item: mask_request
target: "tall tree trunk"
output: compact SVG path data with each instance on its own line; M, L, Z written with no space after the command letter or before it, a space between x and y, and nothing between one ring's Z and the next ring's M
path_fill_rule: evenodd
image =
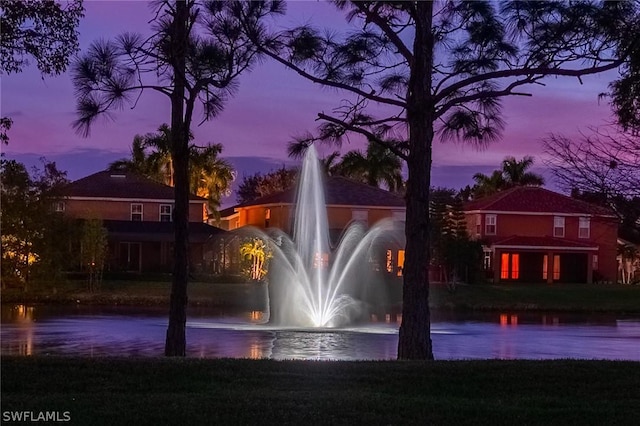
M406 237L406 255L404 268L402 321L399 332L398 359L433 359L432 345L430 335L429 288L428 270L430 257L429 220L430 172L431 172L433 131L433 102L431 94L433 49L434 42L431 30L433 6L432 2L415 2L415 13L416 31L414 43L414 56L408 88L407 111L410 151L408 162L409 179L407 184Z
M185 1L177 1L175 5L176 10L173 24L172 45L172 53L174 77L174 88L171 98L171 145L175 184L174 231L175 235L174 246L174 263L170 304L169 322L166 336L165 351L165 356L186 356L186 338L185 334L186 324L188 270L188 225L189 193L188 168L188 132L185 125L184 110L186 56L188 35L187 30L187 23L189 16L188 6Z

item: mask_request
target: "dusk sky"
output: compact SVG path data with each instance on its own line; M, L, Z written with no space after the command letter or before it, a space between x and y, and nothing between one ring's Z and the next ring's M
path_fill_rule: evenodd
M133 111L127 107L113 114L113 120L100 120L93 126L90 137L84 138L76 134L71 126L75 116L75 101L70 74L43 78L33 65L20 74L1 77L1 114L14 119L9 146L1 147L7 157L33 166L41 155L57 163L74 180L106 168L109 162L128 156L134 135L155 131L159 125L169 121L169 101L158 95L145 92ZM224 145L223 156L236 165L239 178L257 171L265 172L293 162L286 154L286 145L295 135L314 130L316 114L321 111L331 111L343 97L342 93L314 86L278 64L266 61L241 78L238 94L228 102L223 113L213 120L193 129L198 144L220 143ZM471 182L472 175L478 171L486 173L497 167L506 155L535 156L538 169L543 166L541 140L550 133L559 133L572 137L579 137L579 131L588 131L588 127L604 125L612 116L607 102L598 102L598 93L605 91L614 74L583 78L583 85L575 79L548 79L545 87L535 87L532 97L513 97L505 100L503 110L507 126L501 140L480 151L472 147L453 143L434 143L433 181L436 186L460 187ZM144 1L85 1L85 16L80 25L80 44L83 51L98 38L110 39L125 31L147 32L152 13ZM288 3L287 14L277 20L276 25L284 28L305 23L337 29L346 27L345 18L328 3L313 1L297 1ZM342 151L362 148L361 143L344 144ZM321 155L330 153L333 148L321 148ZM228 206L234 202L233 198L223 203Z

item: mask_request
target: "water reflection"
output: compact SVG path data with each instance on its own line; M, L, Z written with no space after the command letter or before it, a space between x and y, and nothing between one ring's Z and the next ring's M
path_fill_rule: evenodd
M640 318L619 318L608 315L576 315L518 312L471 314L457 314L434 312L432 324L432 337L436 359L502 358L551 359L555 358L610 359L640 360ZM397 330L402 317L397 313L381 313L371 316L369 323L342 329L304 329L272 327L264 323L266 317L262 311L229 312L191 309L187 326L188 356L207 358L223 357L261 359L336 359L347 360L370 359L395 359L397 349ZM107 356L162 356L167 321L165 309L65 307L36 307L20 305L8 306L2 305L1 355L41 355L45 354Z

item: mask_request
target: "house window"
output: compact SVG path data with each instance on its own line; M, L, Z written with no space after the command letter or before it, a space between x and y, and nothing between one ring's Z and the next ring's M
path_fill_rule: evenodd
M579 220L579 230L578 237L581 238L590 238L590 218L588 217L580 217Z
M548 278L548 255L544 255L543 257L542 274L542 278L543 280L547 280Z
M565 218L561 216L555 216L554 219L554 225L553 236L556 237L564 237L565 235Z
M362 222L366 225L368 222L368 211L366 210L353 210L352 213L352 220Z
M132 203L131 206L131 221L142 221L143 215L143 206L142 204Z
M519 277L519 254L512 254L511 257L511 279L518 279Z
M483 246L483 266L485 271L489 271L492 270L492 251L489 247L485 246Z
M496 228L497 216L494 214L487 214L485 217L485 234L488 235L496 235Z
M386 253L386 270L389 274L390 273L393 271L393 265L392 250L387 250Z
M403 250L398 250L397 263L397 276L401 276L403 275L403 271L405 255L405 251Z
M509 275L509 254L504 252L501 256L501 276L500 274L501 279L508 279Z
M593 270L596 271L598 270L599 264L599 259L597 254L594 254L592 260Z
M270 223L271 213L271 209L267 208L266 210L265 208L265 223L264 227L267 228L269 227Z
M64 212L65 210L65 203L61 201L55 203L55 211L58 212Z
M515 253L502 253L501 258L501 273L500 275L501 279L510 279L515 280L519 279L519 254Z
M159 218L160 222L171 222L172 220L172 205L160 205L160 216Z
M476 217L476 235L480 236L481 234L482 216L479 214L477 214Z
M559 280L560 278L560 273L561 269L560 264L560 256L558 255L554 255L553 264L553 279L555 280Z

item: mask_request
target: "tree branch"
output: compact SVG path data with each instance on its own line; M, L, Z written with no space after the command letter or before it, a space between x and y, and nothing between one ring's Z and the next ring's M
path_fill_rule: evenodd
M574 70L557 68L558 69L544 67L526 68L503 70L476 75L457 82L452 84L434 96L434 101L439 102L448 97L457 91L465 87L479 82L502 78L516 77L532 75L538 75L541 77L554 75L559 76L579 77L581 76L599 73L617 68L625 62L621 59L616 60L612 60L610 64Z
M370 92L366 92L362 90L346 84L317 77L307 72L293 63L282 58L276 54L261 46L260 45L259 50L278 62L291 69L303 77L315 83L331 87L342 89L379 103L405 108L406 104L405 102L375 95L374 91Z
M344 121L339 119L332 116L327 115L323 113L318 113L318 119L333 123L338 125L349 131L360 134L368 138L369 140L379 144L390 150L393 153L405 161L407 161L408 157L405 153L400 150L395 146L381 139L373 133L361 127Z
M399 53L404 57L409 64L410 67L413 62L413 55L412 53L403 42L395 31L389 26L387 21L378 14L369 10L363 2L356 1L352 4L364 13L368 21L370 21L376 24L397 48Z

